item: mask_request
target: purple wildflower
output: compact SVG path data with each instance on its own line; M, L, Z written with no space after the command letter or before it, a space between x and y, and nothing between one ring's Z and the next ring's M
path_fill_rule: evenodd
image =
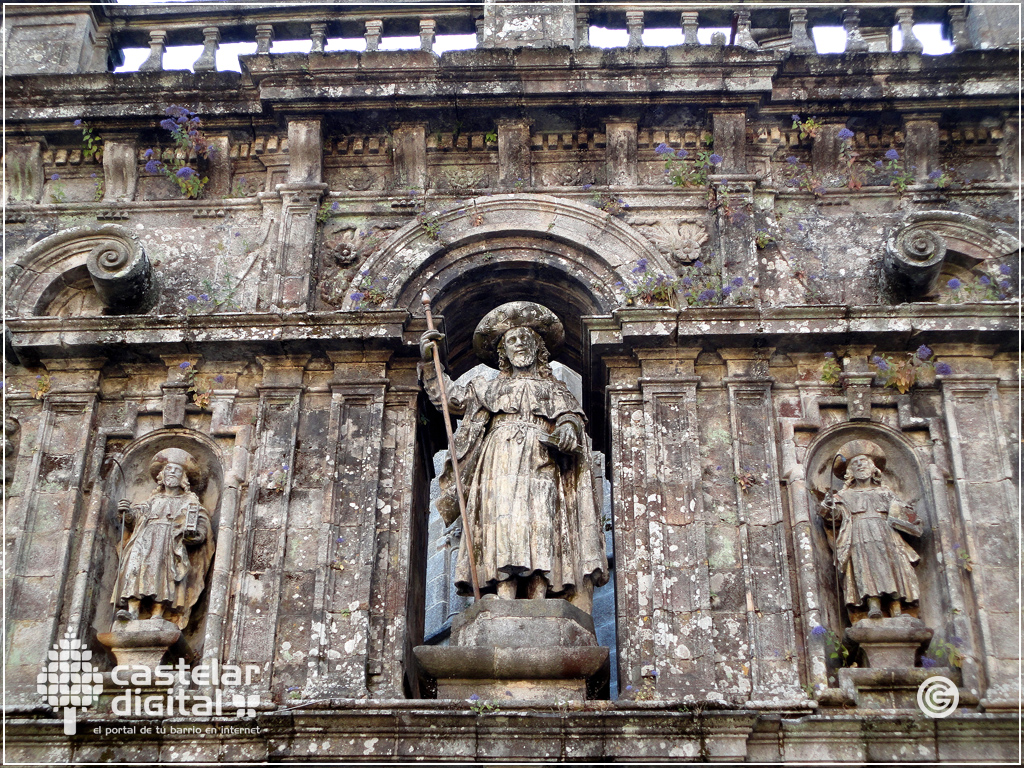
M151 147L144 152L144 159L148 159L152 158L154 154L154 151Z
M189 368L192 364L188 361L186 361L179 364L179 368L184 370L185 369Z
M1001 275L1007 276L1011 274L1011 268L1009 264L1004 264L999 267L999 271Z
M470 701L478 701L480 697L479 696L478 694L474 693L469 698Z
M924 361L932 356L933 352L930 348L923 344L916 350L916 355L920 360Z
M224 374L218 374L214 379L215 382L220 383L224 383L225 379L226 378L222 375Z
M634 273L638 273L646 271L648 266L648 262L646 258L642 258L638 260L637 265L632 271Z
M688 287L692 286L692 278L688 277L684 277L682 281L683 285Z
M889 149L885 154L885 158L891 161L899 160L899 153L894 149Z
M800 122L800 115L795 113L791 115L793 122Z
M736 288L742 287L744 283L744 278L739 276L731 279L731 285Z
M53 181L58 181L60 178L59 174L55 173L50 176L50 180Z
M161 121L160 122L160 126L165 129L174 132L177 128L177 124L174 120L170 119L166 119Z
M195 302L197 301L197 297L191 294L186 297L187 301L191 302Z
M799 161L797 157L793 155L791 155L786 158L786 162L792 165L796 165L800 162Z
M932 668L937 666L938 662L930 657L924 656L921 660L921 666L925 668Z
M824 353L824 357L828 359L834 359L835 357L835 353L831 351L828 351Z
M837 136L840 140L844 140L853 138L855 134L849 128L844 127L838 132Z
M879 169L883 167L883 163L880 159L874 162L874 167Z
M942 175L942 171L937 169L932 171L928 175L928 179L933 180L938 180Z
M592 189L593 185L594 184L588 183L583 185L582 189L587 191L591 189Z
M351 294L350 297L353 301L359 302L364 298L364 294L358 291Z
M724 298L730 295L732 291L732 287L729 285L727 285L721 289L721 293Z
M885 359L877 355L872 357L871 362L881 371L887 371L890 367L888 363Z
M331 210L332 212L336 212L340 209L340 205L338 201L334 201L331 206Z
M661 155L668 154L672 154L673 152L672 148L667 145L666 143L662 142L654 149L655 153Z
M957 542L953 544L952 549L955 551L959 549L961 545L959 545L961 544Z
M81 126L83 121L80 119L76 119L73 123L74 126Z
M961 288L962 284L960 280L956 278L952 278L947 282L947 286L952 290L957 290Z
M178 170L175 175L179 178L187 180L192 178L195 174L195 170L188 166L184 166Z
M162 167L162 163L158 160L152 159L145 164L144 169L147 173L156 173L160 171Z
M699 259L695 261L693 265L695 269L700 269L704 267L704 263Z
M97 178L97 174L96 173L92 173L91 175L90 173L90 178Z
M1000 288L1004 290L1004 291L1009 289L1010 285L1009 281L1007 280L1001 280L998 284Z
M626 691L630 691L634 690L634 687L631 685L627 685L625 689Z
M712 289L704 289L698 296L698 300L702 302L709 301L714 298L716 292Z
M987 275L983 275L979 277L979 283L987 286L991 284L991 279Z
M942 362L936 363L935 369L936 373L943 376L950 375L954 372L952 368L948 363Z
M819 636L826 635L827 631L825 627L820 624L815 626L812 630L812 635Z
M208 294L204 293L199 295L199 299L205 302L210 300L210 296Z
M676 152L675 156L680 159L686 158L690 154L683 147Z
M723 159L718 153L710 155L709 160L712 165L720 165L723 161Z

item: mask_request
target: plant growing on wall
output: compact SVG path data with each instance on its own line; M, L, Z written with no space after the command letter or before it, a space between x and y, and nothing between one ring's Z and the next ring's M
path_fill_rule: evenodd
M103 141L101 137L95 133L94 129L81 119L76 119L73 124L77 127L81 127L83 139L83 147L82 154L84 160L89 161L96 157L101 150Z
M165 109L166 118L160 122L160 126L171 133L176 149L167 151L161 154L159 150L154 148L147 149L144 155L146 160L145 169L147 173L162 173L176 183L184 196L190 199L198 199L209 180L207 176L201 175L198 168L203 161L208 160L213 151L201 129L201 120L197 115L178 105L173 105Z
M799 114L794 113L791 116L793 123L791 128L799 130L799 137L801 140L807 138L815 139L823 123L817 118L812 116L802 120Z
M831 385L839 384L840 380L840 374L842 370L837 360L834 352L829 351L824 353L825 360L822 366L822 373L821 378L823 383Z
M883 385L897 390L901 394L905 394L917 382L919 377L923 372L931 370L940 375L948 375L952 373L952 369L948 363L936 361L932 349L922 344L914 353L907 353L905 359L895 360L890 356L874 355L870 361L877 370Z
M962 303L982 301L1002 301L1011 298L1012 285L1010 281L1012 270L1008 264L1004 264L999 267L997 275L993 276L983 274L962 279L958 278L951 278L940 289L940 302L945 303Z
M707 185L710 175L715 167L723 163L723 158L719 155L712 152L713 140L712 134L704 133L701 138L704 147L698 150L691 160L689 152L683 148L676 151L665 143L659 144L654 150L656 154L665 157L665 173L670 182L676 187L698 187Z

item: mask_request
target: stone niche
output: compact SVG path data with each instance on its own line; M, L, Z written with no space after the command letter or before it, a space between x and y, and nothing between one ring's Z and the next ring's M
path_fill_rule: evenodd
M214 542L220 525L220 504L223 487L223 475L220 451L206 437L184 429L158 430L127 445L118 454L111 450L105 458L105 498L108 499L97 525L98 538L93 565L96 580L94 608L90 634L107 635L115 624L116 608L111 601L119 569L119 550L125 537L123 525L118 509L118 502L124 498L134 504L146 501L156 487L150 472L150 465L156 455L165 449L174 448L188 451L203 469L202 485L191 488L210 517ZM165 660L172 661L179 656L192 663L202 656L210 597L213 566L212 562L204 575L205 586L192 610L187 623L171 646ZM138 623L149 626L146 620Z

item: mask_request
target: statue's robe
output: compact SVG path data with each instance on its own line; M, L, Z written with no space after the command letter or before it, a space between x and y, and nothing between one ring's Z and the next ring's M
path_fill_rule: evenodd
M115 606L128 598L169 603L174 615L173 620L182 630L187 626L192 609L202 592L214 549L211 520L207 512L200 504L196 494L189 492L176 496L157 490L145 503L134 505L125 514L126 528L121 547L117 579L111 599ZM197 530L191 534L185 530L189 503L199 506Z
M480 589L490 592L499 581L541 573L549 584L548 596L570 596L587 576L597 587L608 581L608 566L600 510L597 503L589 448L584 430L585 419L580 406L565 385L552 377L500 375L489 381L484 377L475 378L462 388L444 376L451 414L464 417L453 441L466 494L466 515L474 545ZM448 526L460 515L450 458L439 481L442 491L437 507ZM579 443L578 451L568 456L542 442L562 423L571 424ZM472 594L466 536L462 536L455 583L460 594ZM441 404L436 378L430 366L422 367L425 390L436 405Z
M843 576L844 601L849 606L859 606L869 597L887 595L909 603L919 600L919 583L914 567L920 557L898 531L919 537L923 531L919 524L909 522L906 514L909 508L887 487L858 488L847 487L835 494L835 508L822 507L822 515L827 521L840 523L835 545L839 569Z

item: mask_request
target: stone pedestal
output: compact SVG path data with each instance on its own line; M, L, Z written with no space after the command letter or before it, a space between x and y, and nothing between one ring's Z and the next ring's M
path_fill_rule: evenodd
M844 668L839 671L840 687L846 700L861 708L877 710L917 710L917 689L927 679L936 675L953 678L955 672L950 668L923 668L915 666L917 651L932 638L933 632L918 619L908 615L897 617L859 620L845 632L845 639L858 645L864 653L867 668Z
M919 619L906 615L897 617L876 619L862 619L846 630L845 636L847 640L858 645L864 653L868 667L875 669L915 668L916 654L919 648L931 639L933 631L925 626Z
M118 665L146 667L153 669L160 664L169 647L179 640L181 633L180 629L171 622L160 618L120 622L116 622L110 632L98 634L98 641L112 650Z
M592 617L564 600L509 600L487 597L469 608L453 620L450 647L420 646L415 649L415 656L426 673L437 680L437 694L439 699L466 699L475 694L483 700L508 699L551 702L587 698L588 682L591 690L602 685L609 672L609 649L597 645Z

